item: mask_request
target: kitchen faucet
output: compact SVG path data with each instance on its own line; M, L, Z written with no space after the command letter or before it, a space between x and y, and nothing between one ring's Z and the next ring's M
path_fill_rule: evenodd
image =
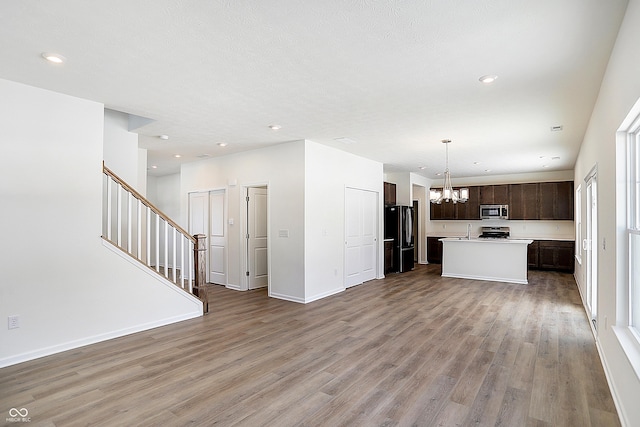
M467 227L467 240L470 240L471 228L471 223L469 223Z

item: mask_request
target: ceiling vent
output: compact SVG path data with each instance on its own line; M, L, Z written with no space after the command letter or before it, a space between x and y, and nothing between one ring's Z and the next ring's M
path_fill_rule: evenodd
M563 130L563 126L561 125L555 125L557 126L552 126L551 129L552 132L556 132L561 131Z

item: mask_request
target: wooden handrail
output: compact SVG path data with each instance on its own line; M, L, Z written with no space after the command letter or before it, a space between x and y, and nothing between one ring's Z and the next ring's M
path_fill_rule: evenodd
M129 192L137 199L142 203L153 211L165 221L167 222L185 236L187 237L195 244L197 243L195 237L191 235L185 230L171 219L159 209L156 207L142 195L129 185L106 166L103 161L103 169L104 173L108 175L112 178L120 185Z

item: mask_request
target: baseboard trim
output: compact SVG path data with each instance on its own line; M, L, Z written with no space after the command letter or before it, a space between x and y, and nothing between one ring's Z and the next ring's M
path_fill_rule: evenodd
M337 289L336 289L319 294L313 296L308 298L305 298L304 303L310 303L314 301L328 297L345 291L347 289L343 288L339 288Z
M148 330L186 320L201 317L202 313L198 311L142 324L131 327L113 331L63 343L52 346L34 350L20 354L11 356L0 360L0 368L6 367L62 352L75 349L89 345L124 336Z
M305 300L302 298L294 297L287 295L277 293L269 292L269 296L274 298L304 304Z

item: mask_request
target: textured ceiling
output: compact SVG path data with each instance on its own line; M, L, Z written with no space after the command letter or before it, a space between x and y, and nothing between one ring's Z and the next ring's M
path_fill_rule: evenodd
M450 168L454 177L572 169L593 107L611 50L626 7L627 0L454 0L375 1L369 0L278 1L78 0L5 0L0 3L0 77L104 103L108 108L156 120L138 129L141 147L149 149L149 163L159 167L150 173L160 175L177 171L178 163L197 160L203 156L217 156L304 138L383 162L387 172L410 171L432 178L444 169L444 147L440 140L450 138ZM68 58L64 65L51 65L40 57L46 51L58 52ZM500 76L493 85L483 85L477 78L490 73ZM283 126L277 132L268 128L273 123ZM356 143L346 144L337 138L348 138ZM550 131L556 125L564 126L561 132ZM166 141L158 138L162 133L170 136Z

